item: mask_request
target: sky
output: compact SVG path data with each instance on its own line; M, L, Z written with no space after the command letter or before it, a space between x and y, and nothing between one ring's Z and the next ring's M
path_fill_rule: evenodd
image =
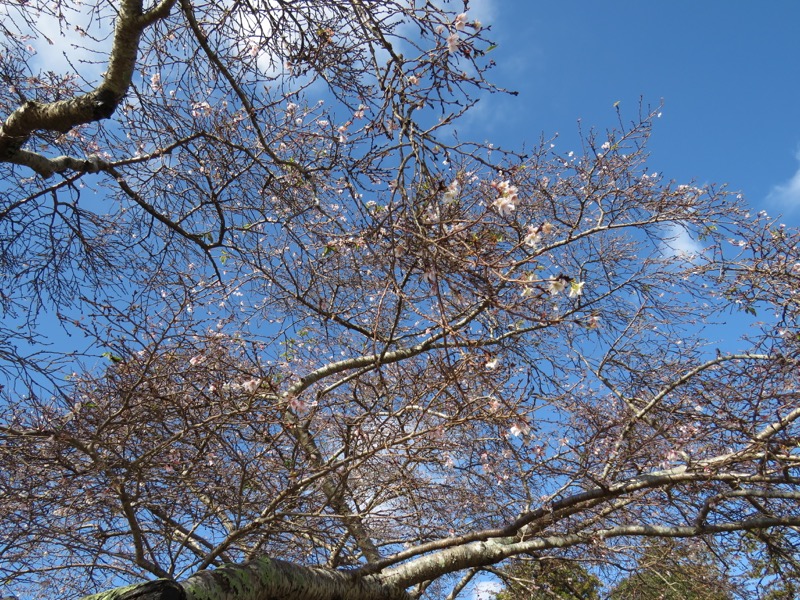
M651 142L651 169L682 182L728 184L731 190L742 192L755 211L764 210L775 216L782 214L787 226L800 226L800 40L800 0L673 0L667 3L642 0L548 0L472 0L469 16L492 28L489 37L499 44L490 57L499 65L488 76L499 85L519 92L518 96L488 95L459 126L462 139L485 139L511 149L559 133L559 145L577 144L578 119L585 131L592 127L603 130L616 125L616 101L625 120L637 118L639 102L655 107L663 101L662 118L657 121ZM474 597L485 597L493 582L482 582ZM451 0L450 4L457 10L463 0Z
M562 144L577 141L577 123L602 130L616 125L615 101L628 122L637 116L640 99L652 108L663 102L662 119L657 123L650 147L653 158L650 168L682 182L729 184L730 190L743 192L755 209L784 215L787 225L800 225L800 37L796 31L800 22L800 0L772 0L757 3L750 0L673 0L667 3L642 0L573 0L569 2L532 0L469 0L468 17L480 19L498 46L490 56L498 65L488 76L497 85L519 92L518 96L488 95L458 126L461 139L487 140L512 149L558 133ZM51 68L69 67L61 45L38 44L36 58ZM459 11L465 0L439 0ZM71 64L80 64L83 55L70 48ZM83 24L87 15L70 15L70 23ZM92 79L92 66L81 64L81 73ZM55 24L44 29L57 40ZM95 43L101 53L106 41ZM80 43L92 45L85 37Z
M486 138L512 147L558 133L562 144L577 139L577 123L602 130L615 126L617 100L623 117L630 121L636 117L640 100L653 107L663 101L663 116L656 124L650 147L652 156L651 169L683 182L728 184L730 190L743 192L749 203L773 216L783 215L787 225L800 225L800 34L800 2L793 0L750 1L726 0L651 2L636 0L549 2L526 0L483 0L471 3L471 9L490 30L498 45L492 56L499 66L489 75L497 84L520 92L518 97L489 96L465 125L475 139L479 130Z
M471 13L492 29L490 37L499 44L491 57L499 64L489 77L497 84L520 93L517 97L493 95L485 98L463 125L463 137L488 140L509 147L536 143L541 135L559 135L558 146L577 145L578 120L585 131L593 127L601 131L616 126L616 101L625 120L636 119L640 102L655 107L663 102L662 117L656 122L649 147L651 155L650 169L680 182L728 184L730 190L743 193L754 211L765 210L791 227L800 225L800 1L684 0L649 2L642 0L575 1L483 0L471 2ZM482 579L471 592L474 599L489 600L500 584Z

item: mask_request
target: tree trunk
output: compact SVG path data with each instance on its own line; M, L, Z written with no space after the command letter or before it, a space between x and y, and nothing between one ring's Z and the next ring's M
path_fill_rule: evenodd
M404 590L383 585L377 576L357 576L344 572L312 567L306 567L276 559L262 558L240 565L228 565L214 570L200 571L181 583L163 579L118 588L86 597L82 600L410 600Z

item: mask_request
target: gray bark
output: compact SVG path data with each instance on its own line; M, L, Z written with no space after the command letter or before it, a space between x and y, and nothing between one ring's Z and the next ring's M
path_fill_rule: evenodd
M103 80L94 90L71 99L47 103L28 101L12 113L0 127L0 160L29 167L45 178L66 169L97 170L92 161L63 157L53 159L22 149L35 131L67 132L78 125L97 121L111 117L130 87L137 60L140 39L144 30L154 22L167 16L175 0L164 0L149 11L143 12L142 0L123 0L120 5L108 67Z
M82 600L410 600L410 596L402 589L383 584L377 576L359 576L353 573L303 566L276 559L263 558L239 565L231 565L208 571L200 571L181 583L162 579L114 589L87 597Z

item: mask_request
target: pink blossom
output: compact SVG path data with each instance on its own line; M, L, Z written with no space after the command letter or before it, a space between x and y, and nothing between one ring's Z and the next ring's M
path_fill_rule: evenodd
M346 134L347 129L347 125L342 125L337 128L338 135L339 133L338 139L339 143L344 143L347 141Z
M528 435L530 432L530 428L528 424L523 421L518 422L513 424L509 429L509 433L515 437L519 437L522 435Z
M501 216L508 216L515 210L518 199L518 188L506 180L501 182L493 182L492 185L500 195L493 203L494 208L499 212Z
M201 354L193 357L189 360L189 364L192 366L197 366L205 362L206 358L206 357Z
M509 216L512 212L516 210L516 205L514 199L506 196L500 196L494 201L492 205L498 212L502 216Z
M159 92L162 88L161 81L161 77L160 73L155 73L151 75L150 82L150 86L153 92Z
M565 290L567 285L567 280L560 277L555 279L554 279L549 283L548 290L551 295L556 295Z
M457 33L451 33L447 38L447 49L450 54L454 53L457 49L460 43L460 40Z
M518 188L510 183L510 181L506 180L499 182L493 182L492 185L498 192L502 196L511 196L516 197L518 192Z
M466 13L461 13L455 17L453 25L455 29L460 31L464 29L466 25L466 21L467 17Z
M290 409L297 413L301 413L305 412L316 405L316 402L309 402L302 399L296 396L291 396L288 401L288 405Z
M449 203L454 202L457 198L460 191L460 185L457 180L453 180L448 186L445 193L443 195L443 200Z
M196 102L192 104L192 108L191 115L195 117L209 116L212 112L212 108L208 102L202 101L204 102Z
M489 457L488 453L484 452L480 455L481 465L485 472L490 473L492 472L492 467L489 461Z
M570 285L570 289L568 295L571 298L575 298L582 295L585 282L581 281L582 282L576 282L572 281Z
M250 394L256 392L259 388L261 384L261 379L257 378L253 378L246 381L241 384L241 388L246 392Z
M524 243L528 246L534 248L538 246L541 243L542 239L541 233L539 228L530 228L524 239Z

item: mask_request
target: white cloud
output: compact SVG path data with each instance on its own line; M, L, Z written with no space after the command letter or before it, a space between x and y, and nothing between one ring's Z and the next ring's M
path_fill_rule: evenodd
M503 585L499 581L478 581L473 587L473 593L472 600L494 600L496 594L503 589Z
M33 15L30 26L16 23L21 26L20 33L31 37L29 43L33 52L29 61L34 71L38 69L60 73L76 73L91 84L97 83L101 73L107 66L106 61L111 49L113 26L113 13L110 5L90 10L78 4L76 9L64 9L64 19L60 20L53 15L43 12Z
M495 0L473 0L470 4L469 10L467 14L469 20L477 19L485 25L491 25L496 18L498 10L497 1Z
M672 224L666 232L665 236L661 243L662 251L665 254L671 256L678 256L686 258L702 254L704 248L698 241L694 239L688 231L682 227Z
M766 198L767 202L777 207L781 213L792 212L796 210L800 207L800 165L791 178L787 182L773 186ZM796 154L796 158L800 161L800 149Z

